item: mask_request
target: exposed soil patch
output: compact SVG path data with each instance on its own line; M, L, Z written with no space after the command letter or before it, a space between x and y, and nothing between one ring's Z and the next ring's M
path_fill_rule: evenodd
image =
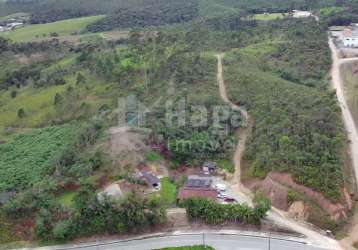
M288 207L287 197L287 193L288 189L296 190L304 194L310 199L316 201L318 205L332 217L336 221L342 218L347 218L347 214L351 203L344 204L340 203L334 203L329 200L322 194L313 190L313 189L307 187L296 183L290 174L283 173L271 172L264 180L260 180L252 181L248 183L250 189L259 190L265 193L271 200L273 205L278 208L287 211Z

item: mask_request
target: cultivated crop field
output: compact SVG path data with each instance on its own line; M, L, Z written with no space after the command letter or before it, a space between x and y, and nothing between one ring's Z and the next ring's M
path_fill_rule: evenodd
M44 176L53 172L51 161L72 144L78 129L76 125L68 124L70 125L56 126L36 130L18 136L6 144L0 146L0 155L1 159L0 166L0 191L15 189L21 189L38 182L44 179Z

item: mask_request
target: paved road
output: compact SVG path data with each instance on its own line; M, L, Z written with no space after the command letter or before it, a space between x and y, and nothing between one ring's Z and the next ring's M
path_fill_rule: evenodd
M193 245L203 244L204 239L205 244L213 247L217 250L269 250L267 249L276 250L326 250L322 248L317 248L298 241L285 240L272 238L270 240L265 237L261 237L245 235L232 235L213 233L206 233L203 238L203 234L192 234L176 235L161 237L126 241L114 242L98 245L60 247L38 248L42 250L49 249L54 250L67 249L90 250L145 250L158 249L166 247L173 247Z

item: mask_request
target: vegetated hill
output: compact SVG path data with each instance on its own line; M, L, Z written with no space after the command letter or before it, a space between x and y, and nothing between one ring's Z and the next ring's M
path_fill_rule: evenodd
M161 1L157 0L151 4L136 8L137 9L121 9L101 20L88 26L88 30L93 32L104 31L115 29L125 29L137 27L168 25L178 23L190 21L198 16L199 9L197 0L170 1L165 0Z
M326 90L328 85L323 79L328 72L330 61L326 46L315 46L316 42L326 43L325 34L313 23L305 23L301 21L296 21L300 24L290 31L283 31L276 41L271 39L260 43L251 45L229 54L225 61L226 79L229 86L232 99L246 106L249 113L253 116L255 123L250 141L247 148L246 159L250 162L248 171L251 176L264 177L270 171L280 171L292 173L298 182L324 193L328 198L335 200L341 197L341 188L343 184L341 150L343 146L344 136L340 113L334 94ZM292 37L291 32L299 34L300 26L305 27L307 33L312 35ZM287 77L286 70L295 70L290 73L296 77ZM287 21L280 21L280 25L284 29ZM311 61L318 56L322 59L318 61ZM298 64L298 58L303 62L309 62ZM279 65L278 70L271 65Z
M26 1L22 0L12 0L4 2L0 2L0 16L4 16L18 12L32 13L30 20L31 23L43 23L72 18L85 16L96 15L109 14L117 12L121 9L125 9L134 14L133 11L143 8L150 8L153 6L159 6L165 2L164 5L169 4L176 6L185 5L185 1L180 1L144 0L134 0L130 1L120 0L108 0L104 1L98 0L30 0ZM267 1L261 0L219 0L215 1L211 0L195 0L199 5L200 16L204 17L233 14L237 13L244 10L250 13L279 12L287 12L293 9L316 9L333 6L337 3L333 0L317 0L313 1L297 0L271 0ZM345 0L343 4L350 0Z

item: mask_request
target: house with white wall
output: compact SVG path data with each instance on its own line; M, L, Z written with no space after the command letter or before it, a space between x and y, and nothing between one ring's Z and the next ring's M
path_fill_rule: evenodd
M358 47L358 29L354 28L348 28L350 29L345 29L343 32L342 40L344 47L348 47L353 48Z

